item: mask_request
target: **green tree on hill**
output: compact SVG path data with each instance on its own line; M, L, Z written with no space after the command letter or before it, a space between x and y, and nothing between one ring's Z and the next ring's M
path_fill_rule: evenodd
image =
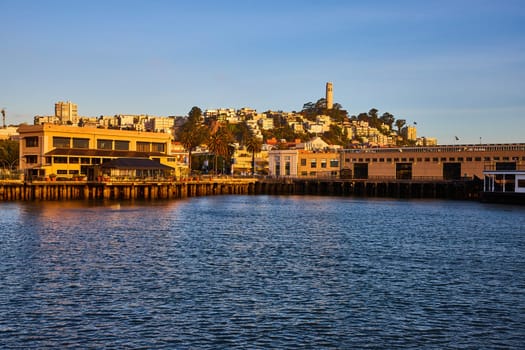
M395 122L395 124L398 130L398 133L401 134L401 130L406 123L406 120L404 119L397 119Z
M188 152L188 168L191 173L192 167L192 152L196 147L205 142L209 135L209 131L207 127L201 124L201 120L202 112L199 107L193 107L189 113L186 121L179 130L177 136L180 141L184 147Z

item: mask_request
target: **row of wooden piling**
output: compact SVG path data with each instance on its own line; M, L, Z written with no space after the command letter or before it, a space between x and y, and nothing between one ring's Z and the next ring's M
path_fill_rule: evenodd
M331 179L324 180L282 179L281 180L215 181L166 182L150 183L53 182L29 183L0 183L0 201L21 200L59 200L98 199L121 200L142 199L146 200L165 199L176 199L189 197L230 194L308 195L358 196L402 198L438 198L461 199L478 199L481 191L480 184L474 181L443 181L427 182L405 181L354 181Z
M275 181L263 181L256 183L256 193L261 194L280 194L313 195L351 196L372 197L411 198L462 199L478 199L481 188L481 183L474 181L394 181L396 180L385 181L349 180L329 179L325 180L315 179L295 179L292 181L287 180Z
M170 182L148 183L103 183L97 182L89 183L67 182L23 183L0 183L0 200L4 201L23 200L67 200L90 199L129 200L134 199L154 200L159 199L176 199L190 197L229 194L254 194L254 182L239 182L235 181L229 182L197 182Z

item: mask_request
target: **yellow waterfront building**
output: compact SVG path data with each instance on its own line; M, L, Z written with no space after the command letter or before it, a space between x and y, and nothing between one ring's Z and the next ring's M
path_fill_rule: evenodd
M173 168L176 176L180 176L187 171L187 166L181 163L181 158L171 155L171 134L161 133L72 126L45 123L41 125L23 125L19 127L18 132L20 136L20 167L27 179L56 177L66 179L82 177L92 178L96 176L97 169L103 164L119 158L128 158L149 159Z

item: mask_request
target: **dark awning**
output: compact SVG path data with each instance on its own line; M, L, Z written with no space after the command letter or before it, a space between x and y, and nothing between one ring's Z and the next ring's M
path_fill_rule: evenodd
M159 170L174 170L174 168L167 166L162 164L157 161L152 160L148 158L119 158L104 163L100 166L103 168L112 169L122 169Z

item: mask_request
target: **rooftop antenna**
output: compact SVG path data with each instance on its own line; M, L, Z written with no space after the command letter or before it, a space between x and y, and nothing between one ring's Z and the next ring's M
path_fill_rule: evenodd
M1 111L3 122L3 127L5 130L6 126L6 109L4 108L3 107Z

